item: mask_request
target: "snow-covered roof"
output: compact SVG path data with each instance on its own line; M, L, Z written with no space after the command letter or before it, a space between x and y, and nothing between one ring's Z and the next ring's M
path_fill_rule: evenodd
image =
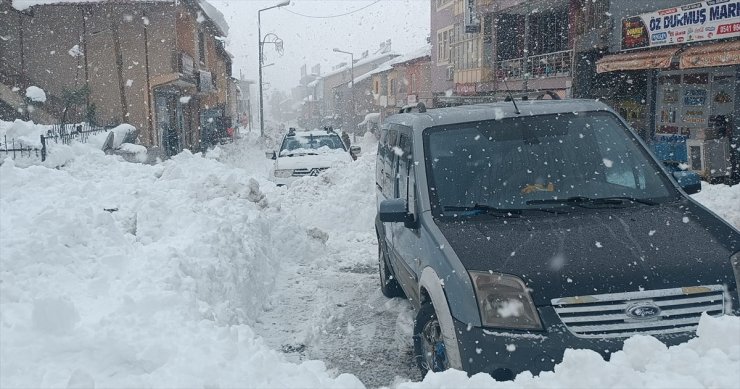
M31 7L39 5L60 5L65 4L88 3L115 2L124 2L121 0L12 0L13 7L18 10L24 10ZM221 33L223 35L228 35L229 27L222 13L218 10L206 0L196 0L199 7L203 12L214 24ZM140 2L147 3L166 2L173 3L177 0L125 0L129 2Z
M396 57L400 55L394 52L387 52L382 54L358 60L354 65L354 67L358 67L378 60L384 57ZM323 75L322 77L326 78L343 72L351 69L351 67L348 63L347 65L343 66L328 73Z
M431 56L431 46L427 45L414 51L410 53L397 58L397 61L394 62L394 64L400 64L404 63L425 57Z
M24 10L31 7L39 5L69 4L82 3L95 3L100 2L111 1L113 0L12 0L12 4L15 9L20 10ZM175 0L129 0L135 2L175 2Z
M354 83L358 83L372 76L372 75L388 71L392 69L394 64L395 65L403 63L420 58L431 55L431 46L427 45L408 54L400 56L393 58L388 61L381 64L378 68L374 69L369 72L354 78Z
M224 15L206 0L198 0L199 6L208 17L216 26L224 36L228 35L229 29L228 23L226 21Z

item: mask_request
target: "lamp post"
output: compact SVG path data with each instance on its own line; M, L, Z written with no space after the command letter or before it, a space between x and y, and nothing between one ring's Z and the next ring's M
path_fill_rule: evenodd
M354 92L354 79L353 70L354 60L354 56L352 52L344 51L334 47L333 51L336 52L351 55L351 65L350 72L351 84L350 88L351 94L352 112L351 114L353 119L357 111L356 110ZM353 141L356 141L356 129L352 127L353 137Z
M263 44L263 41L261 33L261 12L271 9L286 6L290 4L290 0L285 0L276 5L258 10L258 39L259 43L258 48L259 54L258 52L259 61L258 65L259 71L259 98L260 120L260 135L264 136L263 94L262 81Z

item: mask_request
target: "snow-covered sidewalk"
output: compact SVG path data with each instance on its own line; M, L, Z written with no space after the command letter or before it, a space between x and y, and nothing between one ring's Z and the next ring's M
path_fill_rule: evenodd
M740 380L740 318L702 319L697 340L668 349L651 337L634 337L608 363L591 351L569 350L562 365L535 378L522 373L514 382L495 383L487 374L468 377L457 370L428 375L423 382L404 382L413 377L389 370L389 362L403 364L409 340L411 313L403 300L381 300L375 280L377 247L374 241L374 150L370 139L363 146L364 155L356 162L304 180L290 188L277 188L266 180L269 162L255 141L248 139L203 157L186 152L156 166L127 163L89 147L73 147L77 156L60 169L35 166L22 168L7 159L0 167L0 388L55 387L222 387L361 387L380 384L404 387L734 387ZM710 186L695 197L737 226L740 222L740 187ZM371 346L383 351L375 360L360 351L370 346L351 343L357 340L377 341ZM300 345L312 349L301 354Z

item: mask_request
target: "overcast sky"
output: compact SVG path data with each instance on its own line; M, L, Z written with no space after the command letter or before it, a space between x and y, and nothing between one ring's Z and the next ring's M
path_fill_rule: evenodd
M357 59L365 49L372 54L383 40L391 39L393 50L402 54L408 53L425 45L430 23L430 0L292 0L291 4L283 8L277 8L262 12L262 35L274 33L284 40L284 56L278 56L272 45L265 45L265 64L276 63L263 69L263 81L278 89L288 91L298 83L300 76L300 68L305 62L309 69L317 63L321 63L321 73L326 73L337 63L350 60L348 55L332 52L334 47L353 52ZM233 75L238 78L240 69L247 78L256 80L258 76L257 59L257 10L277 4L281 0L208 0L223 13L230 27L227 45L234 58ZM312 18L296 15L287 11L313 16L330 16L348 13L364 7L368 7L349 15L331 18Z

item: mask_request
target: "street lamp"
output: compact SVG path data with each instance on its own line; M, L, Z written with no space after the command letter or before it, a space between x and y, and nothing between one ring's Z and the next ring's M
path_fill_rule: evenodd
M352 52L344 51L334 47L333 51L338 53L349 54L351 57L351 67L350 72L351 84L350 89L351 87L351 95L352 111L351 116L353 119L356 114L356 110L354 92L354 79L353 70L354 60L354 56ZM356 128L352 128L353 136L353 141L357 142L356 141Z
M258 48L259 64L258 62L259 70L259 90L260 122L260 135L264 136L263 94L262 82L262 78L263 46L263 41L261 33L261 12L271 9L286 6L290 4L290 0L284 0L278 4L273 6L258 10L258 38L259 44Z

